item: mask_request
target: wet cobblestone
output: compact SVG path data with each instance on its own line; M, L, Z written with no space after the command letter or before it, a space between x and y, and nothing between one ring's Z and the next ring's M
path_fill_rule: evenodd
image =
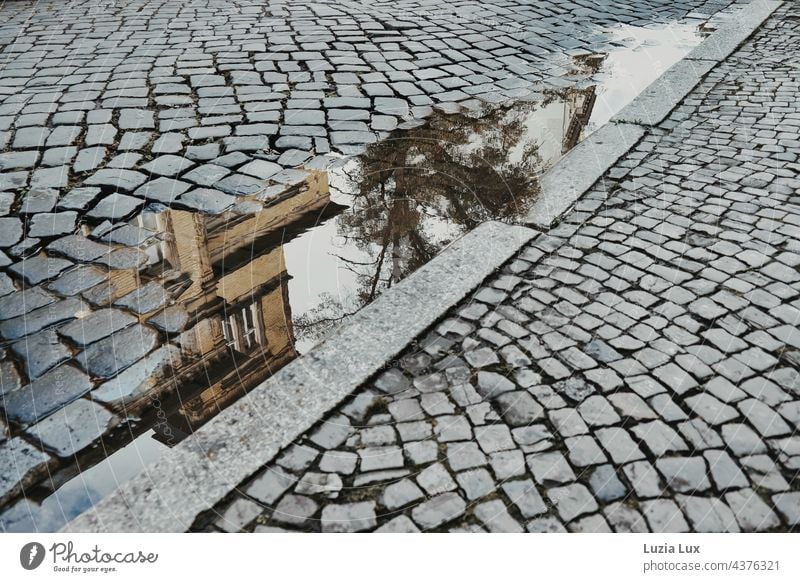
M336 442L302 437L290 449L303 452L309 463L288 469L297 482L282 499L262 503L262 513L240 528L264 532L277 525L318 532L332 513L348 515L353 504L370 508L355 516L382 531L782 531L796 528L800 519L798 409L800 398L800 354L794 333L800 321L800 200L797 83L791 48L800 44L797 7L791 3L778 11L746 45L708 75L677 109L585 195L557 228L534 239L520 255L407 350L398 367L374 379L315 430L342 430ZM315 460L323 455L360 455L354 474L345 474L335 500L320 494L304 499L303 512L287 506L309 477L325 470ZM215 529L212 520L248 494L246 482L215 510L197 520L196 529ZM392 440L392 445L364 446L378 428ZM256 474L252 488L278 470L273 462ZM501 356L510 346L526 357L507 360ZM302 516L288 521L286 510Z
M573 58L625 44L607 31L620 23L636 26L675 21L699 25L730 4L728 0L647 1L635 4L558 2L536 5L528 3L292 3L237 0L223 6L210 2L13 2L0 7L0 257L0 335L2 339L3 447L20 437L53 458L90 449L119 422L144 412L147 396L159 398L175 390L174 369L197 363L199 348L190 336L202 325L177 303L189 283L167 267L156 273L168 227L142 224L141 211L168 208L197 215L194 229L200 233L224 211L237 219L259 211L274 211L336 156L357 154L398 128L416 126L436 110L452 112L572 84ZM399 439L437 437L455 442L472 434L471 421L491 414L487 405L471 408L469 419L404 427L395 441L374 445L382 451L394 451L390 462L378 455L369 461L396 471L400 451L422 461L436 454L427 448L401 448ZM480 334L489 351L471 350L470 361L485 367L527 359L509 320ZM37 385L76 369L82 381L49 390L34 416L28 409ZM430 415L455 405L437 397L423 402L424 415ZM485 435L486 448L507 447L509 438ZM345 474L353 456L325 461ZM528 403L515 422L539 415L536 403ZM485 293L500 301L512 279ZM58 441L78 429L73 449ZM420 390L436 393L447 384L434 382ZM17 482L29 486L32 474L18 474ZM759 258L747 255L731 259L747 264ZM497 390L514 387L500 375ZM556 359L542 368L566 370ZM498 357L491 340L505 343ZM587 362L575 349L571 362ZM491 375L478 388L491 391ZM8 490L17 496L22 490L12 483ZM90 427L75 426L91 415ZM404 376L393 389L406 390ZM183 271L198 272L196 263Z

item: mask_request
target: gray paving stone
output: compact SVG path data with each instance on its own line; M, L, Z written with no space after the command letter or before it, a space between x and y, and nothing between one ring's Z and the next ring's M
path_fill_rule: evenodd
M358 532L374 528L377 524L375 513L375 503L371 501L364 501L355 503L340 505L330 504L323 507L321 518L321 527L323 532Z
M108 196L102 197L92 210L87 213L87 217L98 219L120 220L129 216L143 205L143 200L117 192Z
M135 317L123 311L116 309L103 309L93 312L86 317L75 320L68 324L59 328L58 333L78 346L85 346L108 336L131 325L137 321Z
M772 496L772 500L774 505L788 525L797 525L800 521L800 493L796 492L788 492L786 493L779 493Z
M683 492L698 493L706 490L711 486L707 476L707 466L702 457L669 457L656 459L656 466L664 477L668 487L677 492Z
M7 441L0 443L0 458L3 467L13 468L0 473L0 504L4 505L16 495L37 481L46 473L48 467L52 465L52 459L46 454L38 450L20 437L16 437Z
M412 511L412 519L423 531L437 528L462 516L466 510L466 504L462 498L455 492L448 492L431 498L431 499L414 507Z
M502 489L513 505L515 505L524 518L529 519L547 512L547 506L531 480L513 480L502 483Z
M263 508L252 501L244 498L239 498L229 505L226 509L215 522L215 525L224 531L229 532L236 532L240 531L262 513Z
M521 533L524 531L522 527L508 512L504 503L499 500L491 500L475 506L473 512L477 519L487 527L488 531L496 533Z
M72 298L58 301L33 310L11 319L4 321L0 324L0 335L9 340L15 340L40 331L51 326L74 319L79 313L83 313L88 307L83 301Z
M309 520L319 510L319 506L312 498L295 495L285 495L275 508L272 514L272 520L284 523L300 526L307 524Z
M742 531L747 532L765 531L780 526L780 520L765 501L752 489L742 489L725 494L725 500L733 512Z
M724 532L736 532L740 531L733 512L722 500L714 498L677 495L676 500L686 514L693 530L701 533Z
M157 333L151 328L136 324L89 345L77 358L82 368L96 378L109 378L124 370L142 358L156 347L158 340Z
M584 514L596 511L598 507L596 502L584 485L580 484L573 484L565 486L549 489L547 491L547 495L556 508L560 517L565 521L570 521Z
M115 425L119 423L119 419L101 406L86 399L80 398L55 412L28 429L28 433L34 438L41 442L43 446L61 458L67 458L88 447Z
M412 481L408 479L404 479L386 487L381 496L381 504L389 510L395 510L399 508L421 500L425 498L423 491Z
M26 373L29 378L34 379L39 377L52 368L70 358L72 353L58 338L54 330L46 330L12 344L11 349L24 364ZM8 382L4 376L3 381L4 387Z
M682 533L690 531L689 526L680 509L674 501L669 499L657 499L655 500L642 502L642 512L646 518L652 532L657 533Z

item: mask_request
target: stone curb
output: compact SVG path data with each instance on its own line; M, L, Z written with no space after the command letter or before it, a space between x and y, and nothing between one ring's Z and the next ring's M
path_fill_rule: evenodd
M705 75L715 67L718 63L714 61L698 60L688 60L684 58L676 63L660 76L632 101L611 119L611 123L621 123L636 124L642 126L655 126L664 121L675 107L692 91Z
M771 0L755 0L748 5L747 11L739 21L731 22L717 30L691 51L685 58L691 60L706 60L721 62L729 56L781 5L783 1Z
M488 221L454 242L431 261L348 320L334 335L278 372L223 412L97 505L68 523L61 532L180 532L188 529L198 514L210 508L312 426L395 357L453 306L466 297L491 274L538 233L530 229Z
M568 153L542 176L540 196L525 219L525 223L540 230L549 230L593 184L597 182L613 164L634 147L650 128L661 123L713 68L745 42L783 2L774 0L755 0L744 8L740 19L720 28L705 39L686 56L667 70L601 128Z
M540 181L541 191L537 200L530 211L526 223L534 227L547 229L566 212L582 194L586 191L641 139L645 133L645 129L639 125L609 123L599 129L567 153L559 162L543 175Z

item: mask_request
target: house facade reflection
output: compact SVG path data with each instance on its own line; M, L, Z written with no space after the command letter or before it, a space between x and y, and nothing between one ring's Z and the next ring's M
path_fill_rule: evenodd
M136 219L140 228L156 233L157 242L146 248L149 256L147 273L177 289L172 310L186 321L185 329L167 334L171 343L179 349L156 382L149 378L153 390L131 408L129 401L126 410L148 416L147 406L155 398L163 398L172 414L154 425L158 438L169 445L176 443L234 400L253 388L295 357L292 317L288 294L288 275L283 252L282 233L307 213L317 213L329 203L326 173L316 171L307 181L304 190L277 204L252 213L211 215L172 209L143 213Z

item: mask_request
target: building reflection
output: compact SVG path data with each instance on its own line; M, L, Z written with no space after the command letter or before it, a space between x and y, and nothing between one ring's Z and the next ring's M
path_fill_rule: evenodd
M157 280L173 292L174 304L168 309L186 321L185 329L168 334L171 342L179 348L158 378L150 377L147 384L153 388L145 394L137 390L136 397L116 402L115 407L148 418L154 398L165 399L159 411L170 410L168 417L159 419L153 426L157 439L169 445L174 445L230 403L256 386L295 357L292 316L288 293L289 276L284 259L283 235L310 213L317 214L329 204L326 173L314 172L307 181L304 189L283 201L255 212L212 215L173 209L142 213L136 220L139 227L154 234L156 242L146 248L150 260L141 277Z
M76 456L62 461L60 468L28 490L9 514L0 513L0 529L54 529L119 486L118 475L158 458L165 445L174 446L218 413L328 335L339 323L435 256L450 242L486 220L520 221L539 193L539 176L582 137L594 105L594 89L573 89L471 115L436 115L424 126L395 133L335 170L310 172L306 181L269 207L245 199L230 211L215 215L174 208L148 208L128 224L110 229L106 239L144 252L147 260L141 269L118 268L105 272L105 281L80 293L94 309L116 306L134 290L158 285L158 301L142 309L124 308L147 327L159 329L160 344L112 379L96 379L90 397L126 420Z

